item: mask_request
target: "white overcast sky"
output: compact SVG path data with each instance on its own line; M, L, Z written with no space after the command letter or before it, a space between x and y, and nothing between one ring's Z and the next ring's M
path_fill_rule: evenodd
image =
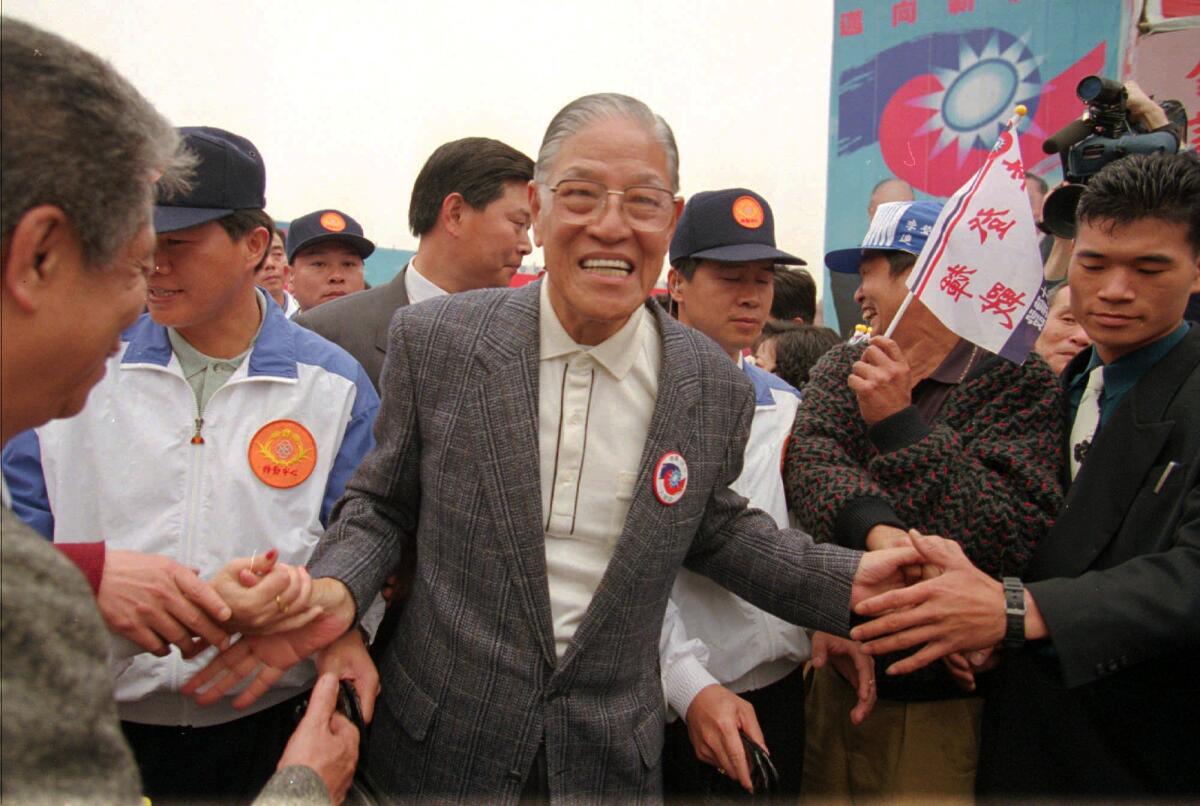
M341 208L362 222L367 235L383 246L415 248L406 221L412 182L427 156L441 143L464 136L495 136L533 157L553 113L574 97L595 91L619 91L641 98L670 122L680 146L683 193L741 185L763 193L775 210L778 245L820 267L824 220L833 0L761 0L755 4L714 0L563 0L431 2L356 0L3 0L3 12L52 30L110 60L176 125L215 125L253 139L267 159L268 209L277 218L290 219L321 207Z

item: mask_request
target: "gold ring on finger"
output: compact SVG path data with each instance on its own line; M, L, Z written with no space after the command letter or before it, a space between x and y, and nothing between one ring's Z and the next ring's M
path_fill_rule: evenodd
M283 602L280 596L275 596L275 602L280 614L284 614L289 610L289 605Z

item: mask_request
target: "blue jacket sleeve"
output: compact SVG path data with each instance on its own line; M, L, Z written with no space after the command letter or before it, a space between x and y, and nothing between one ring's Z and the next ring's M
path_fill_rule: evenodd
M35 431L30 429L11 439L3 451L2 460L3 476L11 494L13 512L24 522L51 541L54 533L54 521L42 468L39 439Z
M334 505L343 494L346 484L365 456L374 446L373 426L379 407L379 397L364 370L360 366L355 380L356 390L352 413L328 479L320 514L322 525L327 527L330 513Z

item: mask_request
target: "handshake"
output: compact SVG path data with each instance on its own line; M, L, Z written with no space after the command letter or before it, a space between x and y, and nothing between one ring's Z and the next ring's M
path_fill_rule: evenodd
M875 544L868 538L868 547L874 549L865 553L852 587L851 605L856 615L871 619L851 629L850 638L863 642L861 649L870 657L920 647L911 655L889 666L886 672L891 675L907 674L941 659L961 686L972 690L975 673L991 667L996 659L993 651L1005 638L1007 623L1005 590L1001 582L973 566L956 541L883 527L891 532ZM1046 637L1045 625L1030 594L1025 593L1025 637L1032 639Z

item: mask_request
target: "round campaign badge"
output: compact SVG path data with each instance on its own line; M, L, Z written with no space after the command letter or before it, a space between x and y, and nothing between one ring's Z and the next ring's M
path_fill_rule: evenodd
M324 229L334 232L342 232L346 227L346 223L344 218L336 212L330 211L325 213L320 217L319 222Z
M686 489L688 473L687 465L682 455L677 452L668 452L659 459L654 469L653 486L655 496L663 505L673 505L681 499Z
M757 229L763 225L765 218L763 208L757 199L748 195L742 195L735 200L732 207L732 213L736 222L747 229Z
M305 481L315 469L317 450L314 438L304 426L293 420L276 420L265 425L257 431L251 440L248 452L248 460L253 473L261 481L269 486L284 489L294 487Z

